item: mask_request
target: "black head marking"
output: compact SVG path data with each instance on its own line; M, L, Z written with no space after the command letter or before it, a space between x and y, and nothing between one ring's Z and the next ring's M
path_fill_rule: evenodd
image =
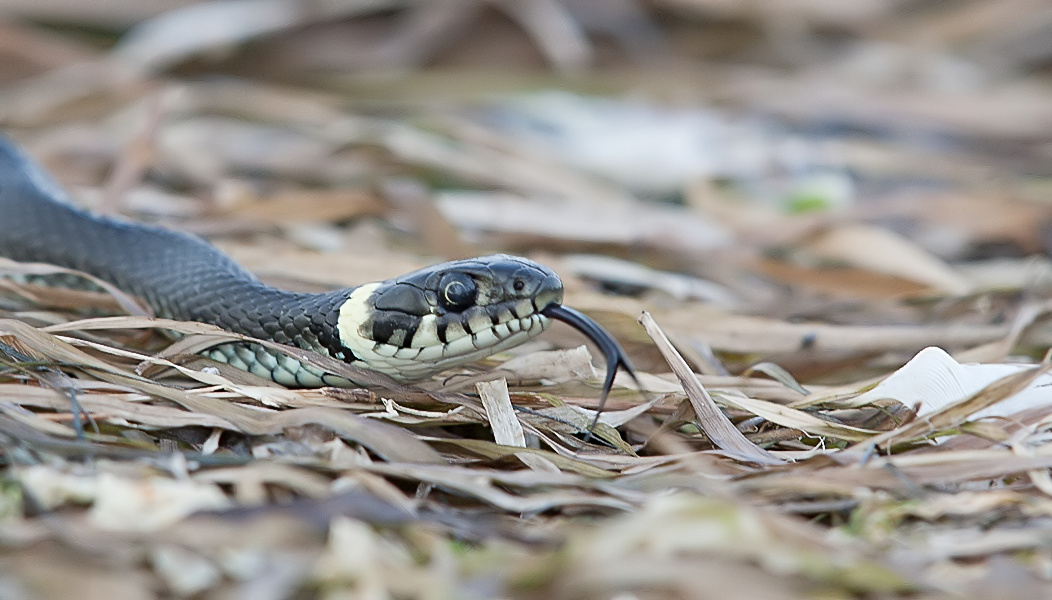
M374 307L381 311L395 311L420 316L431 313L431 309L424 291L418 287L407 283L395 283L378 291L374 299Z
M390 312L380 312L375 315L372 322L372 335L370 336L373 341L386 344L390 342L397 332L405 332L397 346L407 345L416 333L419 318L402 312L392 311Z

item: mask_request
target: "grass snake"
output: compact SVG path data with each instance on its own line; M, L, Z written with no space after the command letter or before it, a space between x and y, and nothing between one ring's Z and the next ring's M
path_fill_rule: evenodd
M195 235L93 214L77 208L57 183L11 141L0 136L0 255L22 262L48 263L89 273L143 300L158 316L213 324L229 331L306 349L384 373L400 381L415 381L515 346L540 333L555 319L568 323L596 343L606 357L607 369L603 392L604 400L619 366L632 374L628 359L613 337L588 317L562 304L563 285L554 271L524 258L502 254L436 264L392 279L321 293L290 292L266 285L213 246ZM355 385L258 344L237 342L217 346L206 353L211 358L289 386Z

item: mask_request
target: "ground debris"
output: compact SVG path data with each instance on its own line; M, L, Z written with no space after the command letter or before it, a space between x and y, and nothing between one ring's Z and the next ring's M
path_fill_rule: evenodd
M200 324L153 319L135 299L100 281L46 265L0 264L0 599L292 598L770 598L1036 598L1052 596L1052 408L1048 387L1052 120L1052 20L1041 2L830 2L730 3L718 0L298 3L288 0L200 3L178 0L143 4L36 0L6 3L0 33L0 124L86 207L204 235L268 283L309 292L379 280L446 258L493 252L522 254L551 266L565 280L566 304L586 313L619 338L638 372L638 382L621 377L598 415L602 368L578 334L558 324L537 341L416 385L365 373L367 388L291 390L196 355L204 347L241 338ZM320 367L355 373L353 366L286 348Z

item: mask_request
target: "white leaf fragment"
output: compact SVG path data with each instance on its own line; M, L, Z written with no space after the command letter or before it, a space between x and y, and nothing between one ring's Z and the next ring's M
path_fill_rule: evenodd
M969 397L1001 378L1033 367L1033 365L1001 363L983 364L961 364L939 347L929 347L922 350L903 366L872 389L858 396L855 401L865 402L883 399L893 399L911 407L919 406L918 413L922 416ZM1007 416L1028 409L1052 405L1052 374L1046 374L1039 377L1025 390L974 414L973 418L996 416Z

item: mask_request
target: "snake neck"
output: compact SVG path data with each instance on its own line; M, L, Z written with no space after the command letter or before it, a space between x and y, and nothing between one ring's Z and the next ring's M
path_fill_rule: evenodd
M227 330L258 338L316 351L342 361L351 362L358 358L341 343L339 330L340 308L346 301L352 290L339 290L323 293L298 293L281 290L253 281L228 284L221 294L203 293L182 301L181 312L171 315L175 318L208 322Z

